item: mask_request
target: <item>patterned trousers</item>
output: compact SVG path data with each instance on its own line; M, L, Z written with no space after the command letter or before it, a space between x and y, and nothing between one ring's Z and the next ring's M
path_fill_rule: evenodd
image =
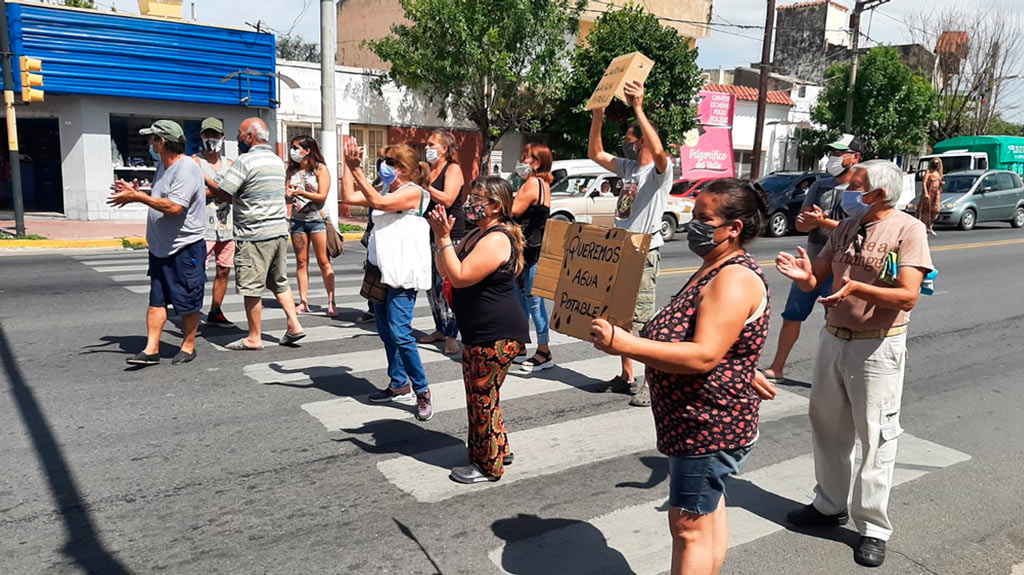
M499 478L503 473L503 458L511 453L500 406L499 390L506 377L513 360L523 348L523 343L510 340L500 340L488 346L464 346L462 363L467 400L468 423L468 449L470 461L478 466L485 475Z
M925 224L927 229L931 230L934 222L937 217L941 199L938 197L932 197L928 194L922 194L917 207L917 218Z

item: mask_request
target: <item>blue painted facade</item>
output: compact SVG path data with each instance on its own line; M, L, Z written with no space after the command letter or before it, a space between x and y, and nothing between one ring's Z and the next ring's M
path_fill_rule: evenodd
M273 74L276 70L275 39L273 35L185 22L23 3L9 2L8 10L12 49L16 57L24 55L40 59L43 65L44 89L45 94L96 95L271 108L277 105L276 78L258 74ZM20 92L20 77L15 63L15 90ZM221 80L232 74L238 74L225 82Z

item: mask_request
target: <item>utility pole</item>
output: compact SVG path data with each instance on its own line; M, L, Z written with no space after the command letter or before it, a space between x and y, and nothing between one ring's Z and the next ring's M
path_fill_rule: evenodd
M4 87L4 99L10 163L12 202L15 215L15 232L17 236L25 236L24 210L20 164L20 157L14 101L13 62L13 55L11 51L6 5L6 0L0 0L0 53L2 53L2 68Z
M875 8L891 0L857 0L850 18L852 58L844 122L845 132L852 133L852 127L854 103L854 93L859 62L859 45L861 13Z
M753 154L750 179L755 179L761 177L762 163L762 145L764 134L764 127L771 66L771 50L776 4L775 0L768 0L766 20L762 50L762 56L760 66L759 89L757 106L755 132L753 146Z
M321 60L321 128L319 140L322 153L331 178L331 185L325 205L328 216L334 226L338 225L338 188L340 183L339 170L339 158L335 96L335 71L337 56L337 12L334 0L320 0Z

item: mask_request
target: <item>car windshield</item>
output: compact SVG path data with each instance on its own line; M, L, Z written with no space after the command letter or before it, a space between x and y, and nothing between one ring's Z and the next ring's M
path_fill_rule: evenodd
M569 195L573 196L578 195L590 189L598 176L573 176L554 182L551 187L551 193L555 195Z
M975 168L971 164L971 156L944 156L940 158L943 165L943 173L949 173L957 171L967 170ZM921 172L927 171L931 158L922 158L919 163L918 171Z
M673 185L670 191L670 195L681 195L685 193L692 186L694 182L689 180L682 180L673 184Z
M780 193L786 190L793 182L796 178L796 176L790 176L772 175L764 178L760 180L761 185L767 193L772 194Z
M966 193L971 189L977 180L978 176L945 176L942 183L942 191L945 193Z

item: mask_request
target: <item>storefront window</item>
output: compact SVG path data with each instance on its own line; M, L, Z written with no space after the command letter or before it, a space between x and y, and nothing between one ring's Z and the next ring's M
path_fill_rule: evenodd
M142 189L148 190L156 173L156 161L150 156L147 136L139 134L139 130L149 127L159 119L170 119L181 125L185 133L186 141L185 155L192 155L201 149L200 131L202 119L162 118L139 116L124 116L110 115L111 157L115 179L123 179L127 181L138 179Z

